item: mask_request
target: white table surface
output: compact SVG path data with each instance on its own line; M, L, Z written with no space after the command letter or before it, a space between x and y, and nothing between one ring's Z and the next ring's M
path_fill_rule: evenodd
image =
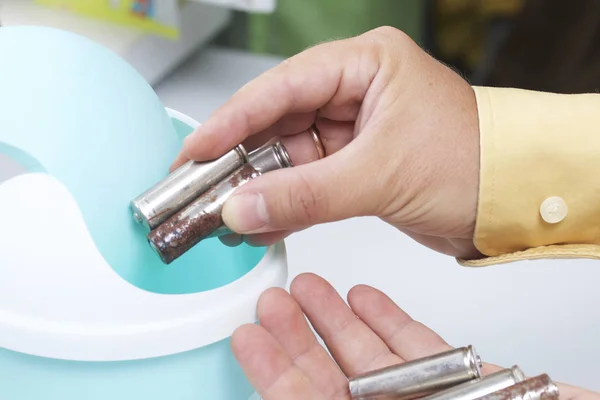
M412 316L433 328L453 345L474 344L485 360L503 365L519 364L528 375L546 372L554 379L600 391L600 261L578 260L548 260L476 269L469 269L459 266L454 259L430 251L377 219L361 218L316 227L290 237L287 241L291 277L303 272L314 272L328 279L344 296L354 284L370 284L386 292ZM278 58L256 56L230 50L210 49L190 60L156 89L166 105L202 121L242 85L279 62Z
M556 380L600 391L600 261L578 260L547 260L476 269L461 268L454 260L424 248L389 226L373 218L360 218L313 228L288 238L290 278L302 272L314 272L326 278L344 295L356 283L370 284L386 292L412 316L434 329L454 346L474 344L485 361L507 366L518 364L529 375L545 372ZM192 59L156 88L164 104L202 121L242 85L280 61L276 58L255 56L233 51L210 49ZM19 169L0 158L0 182L13 174Z

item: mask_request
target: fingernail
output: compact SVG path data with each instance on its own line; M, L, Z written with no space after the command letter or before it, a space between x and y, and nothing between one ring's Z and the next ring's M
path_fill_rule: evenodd
M196 138L198 135L196 131L195 131L184 138L183 143L183 148L184 152L188 150L191 145L193 145L193 142L197 140Z
M226 202L223 211L223 219L225 224L234 232L242 234L246 234L264 232L268 225L268 215L266 205L262 195L253 193L243 194L235 195Z
M184 153L180 152L172 163L169 168L169 172L172 172L180 166L187 162L188 160Z
M183 146L185 147L186 146L193 145L193 143L203 136L206 135L206 131L207 123L206 123L199 126L191 133L185 137L183 141Z

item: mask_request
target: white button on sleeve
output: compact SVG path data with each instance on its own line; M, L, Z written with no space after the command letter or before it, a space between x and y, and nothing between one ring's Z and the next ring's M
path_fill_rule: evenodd
M561 197L554 196L548 198L543 201L540 207L540 213L543 220L547 223L551 224L555 224L564 220L568 212L568 208L565 202Z

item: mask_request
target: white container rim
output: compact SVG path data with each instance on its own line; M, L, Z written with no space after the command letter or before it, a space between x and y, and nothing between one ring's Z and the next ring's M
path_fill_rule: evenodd
M287 259L284 241L268 247L265 254L255 267L242 277L224 286L204 292L182 295L168 295L153 293L140 289L123 280L106 262L95 246L86 228L82 216L64 210L77 209L77 205L64 186L46 174L25 174L0 184L0 220L12 228L0 230L0 243L15 243L7 240L14 235L29 235L32 242L41 243L36 252L27 251L27 242L0 251L4 264L0 271L0 347L13 351L41 357L77 361L119 361L143 359L171 355L201 348L228 338L242 324L257 322L256 305L261 294L270 287L284 287L287 281ZM43 210L36 210L35 201L41 194L60 215L65 228L79 233L70 247L81 250L65 256L53 240L61 240L47 236L53 221L44 222ZM195 128L199 123L179 112L167 108L169 116ZM24 216L14 212L14 207L27 207L33 211ZM18 285L32 276L39 276L31 285ZM35 231L28 230L28 218L37 223ZM60 259L50 266L46 260ZM75 283L63 285L63 278ZM46 311L40 311L40 303L44 304Z

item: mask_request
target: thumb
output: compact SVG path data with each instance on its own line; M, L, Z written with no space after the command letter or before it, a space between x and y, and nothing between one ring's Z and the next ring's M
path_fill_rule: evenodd
M357 216L369 215L372 211L371 183L365 177L365 170L356 163L350 163L344 160L351 156L351 145L341 151L321 160L291 168L271 172L257 178L236 189L233 195L224 205L223 214L224 223L233 231L240 234L252 234L285 230L297 230L321 223L332 222Z

